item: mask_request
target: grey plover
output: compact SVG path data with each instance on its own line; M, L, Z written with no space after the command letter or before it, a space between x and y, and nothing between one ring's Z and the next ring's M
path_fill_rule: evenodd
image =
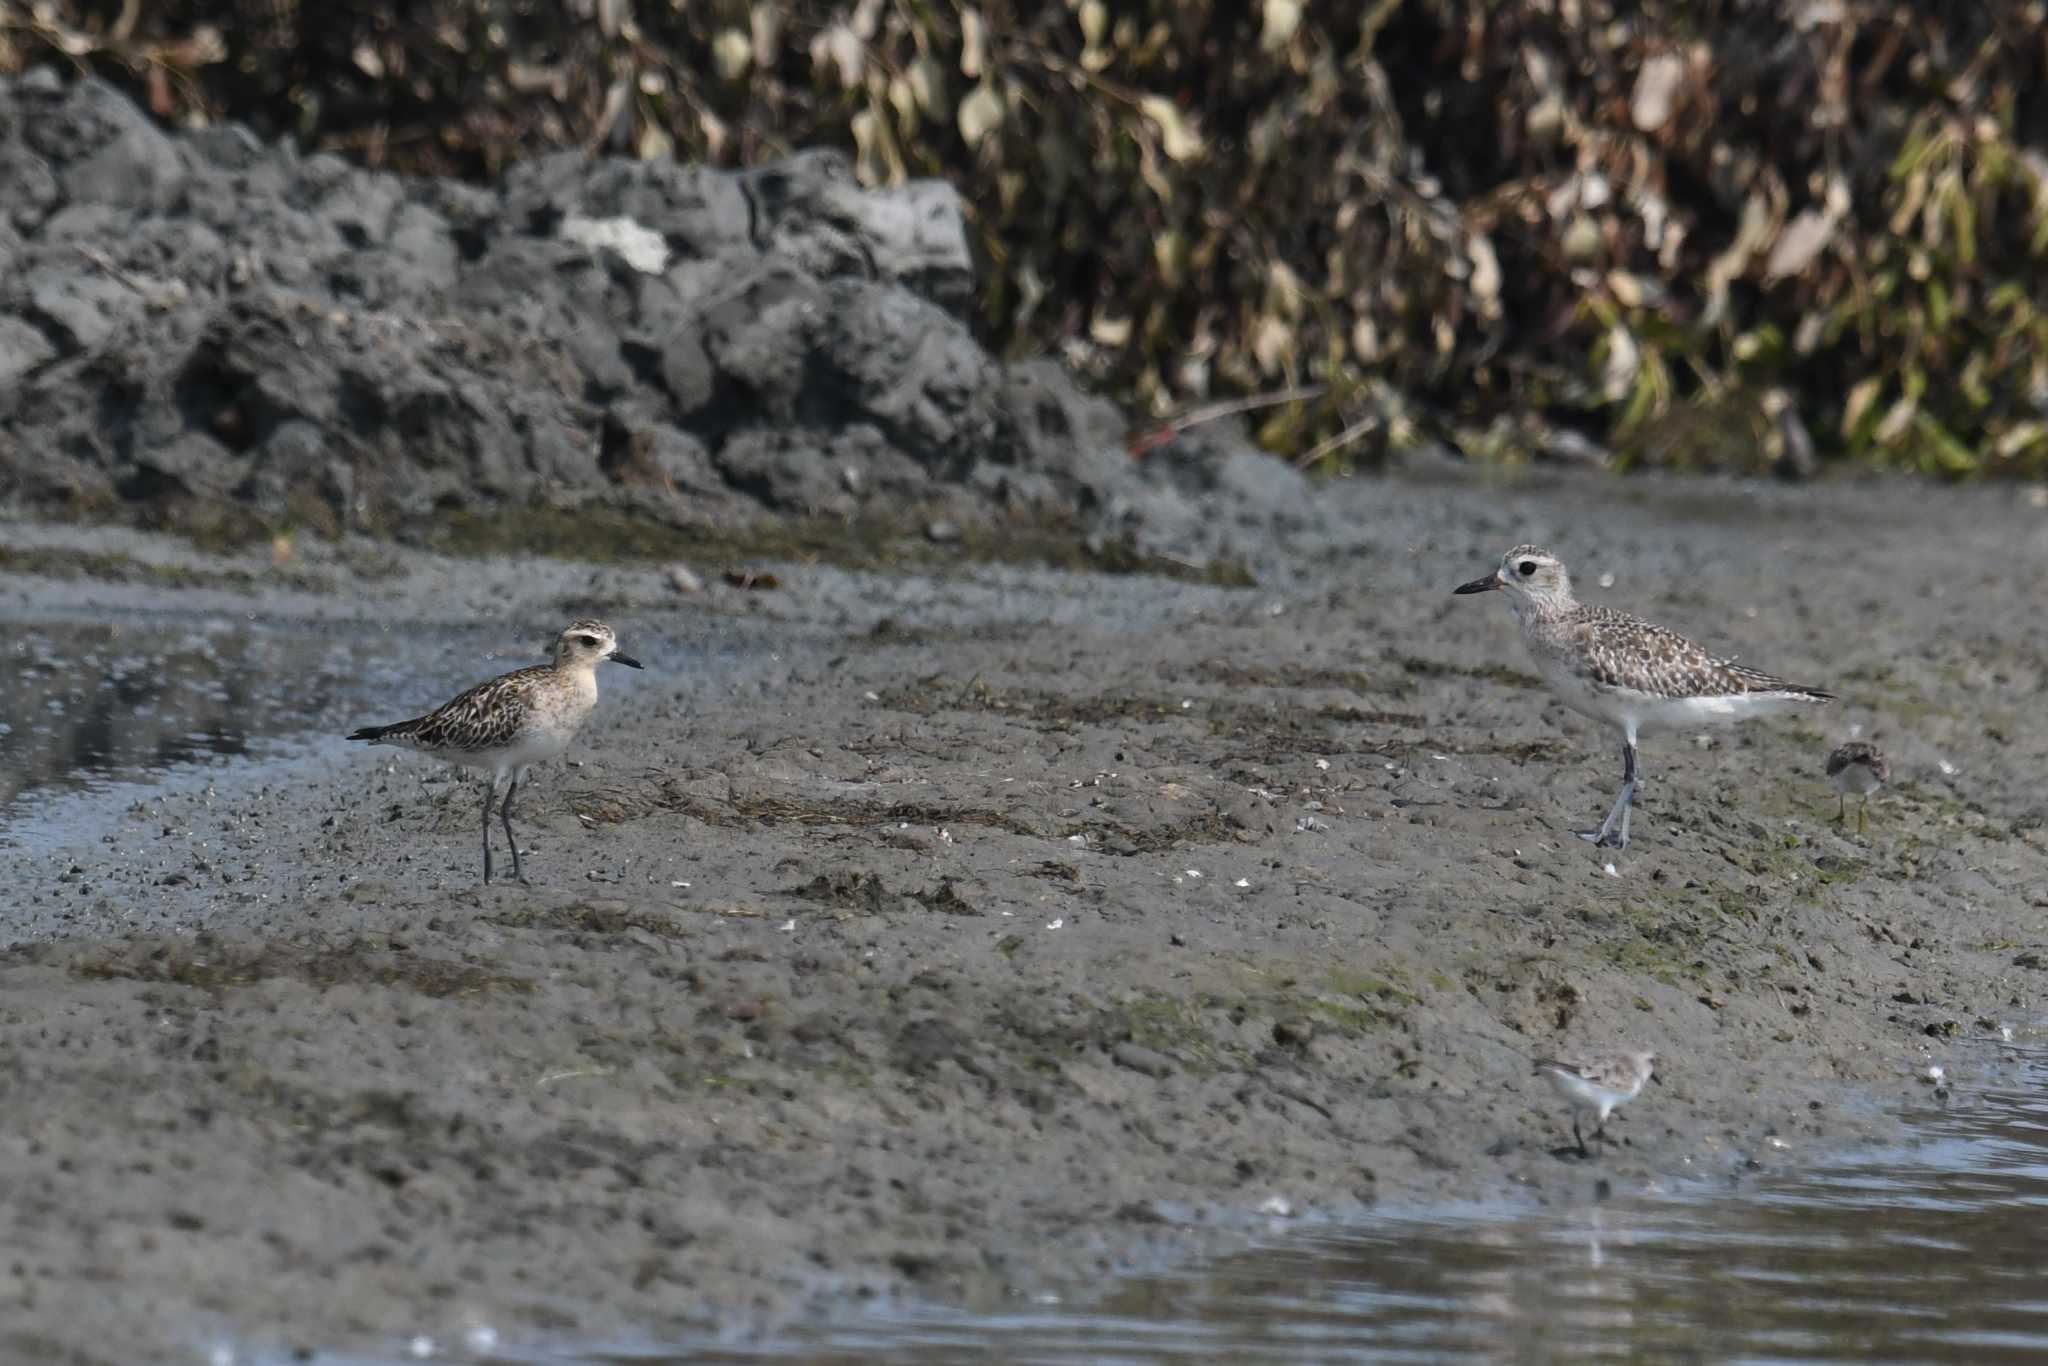
M1866 830L1868 798L1888 781L1889 772L1887 758L1874 744L1860 740L1849 740L1837 747L1827 758L1825 770L1830 782L1840 796L1837 825L1846 824L1846 795L1858 795L1860 799L1858 833Z
M552 663L519 669L477 685L425 715L392 724L362 727L346 738L409 748L458 766L488 770L483 807L483 882L491 882L490 814L498 781L512 775L499 812L511 850L515 880L526 883L509 814L515 793L529 766L561 755L589 715L597 701L596 666L607 661L638 669L643 665L619 651L613 630L603 622L585 619L571 622L554 642Z
M1574 1136L1581 1156L1591 1156L1580 1127L1581 1113L1596 1113L1595 1140L1604 1138L1604 1124L1615 1109L1638 1095L1646 1083L1654 1079L1655 1054L1648 1051L1624 1051L1567 1058L1555 1057L1535 1060L1535 1074L1544 1077L1571 1107Z
M1683 636L1619 610L1577 602L1566 567L1550 552L1526 544L1509 550L1493 573L1456 588L1457 595L1504 590L1521 627L1524 640L1545 683L1568 707L1621 732L1624 768L1621 792L1597 830L1574 832L1599 846L1625 848L1638 769L1637 740L1641 730L1731 723L1753 717L1832 701L1833 693L1799 685L1710 654Z

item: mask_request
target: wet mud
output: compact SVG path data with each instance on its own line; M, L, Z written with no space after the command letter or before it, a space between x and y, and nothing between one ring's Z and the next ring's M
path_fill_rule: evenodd
M1568 1203L1694 1171L1728 1178L1888 1135L1935 1065L1967 1087L1975 1037L2038 1016L2048 951L2047 732L2034 723L2048 671L2031 604L2048 558L2048 513L2010 495L1895 482L1806 487L1420 474L1327 489L1320 540L1276 542L1251 587L953 559L888 570L761 558L774 589L735 587L702 563L703 592L678 594L664 563L450 557L419 548L301 546L285 582L265 557L205 555L131 533L9 527L39 557L0 566L0 611L31 641L37 622L159 611L240 612L243 622L417 633L421 691L511 667L485 647L534 650L572 613L601 611L649 671L613 678L580 745L521 793L529 887L477 885L477 788L418 758L336 749L225 767L70 813L69 825L0 847L10 899L0 971L9 1257L0 1268L6 1355L117 1362L221 1335L287 1349L492 1331L502 1343L646 1339L709 1327L741 1333L888 1293L994 1305L1143 1261L1230 1249L1264 1208L1331 1213L1478 1194ZM1541 691L1502 604L1449 594L1524 539L1558 550L1591 597L1645 613L1755 665L1835 688L1831 711L1647 741L1631 848L1616 856L1569 837L1610 802L1620 773L1612 745ZM1614 1151L1585 1163L1529 1055L1627 1041L1659 1051L1663 1081L1613 1121ZM1838 828L1822 760L1852 725L1887 748L1895 775L1862 835ZM70 552L181 566L186 581L51 570ZM348 724L438 701L407 694Z

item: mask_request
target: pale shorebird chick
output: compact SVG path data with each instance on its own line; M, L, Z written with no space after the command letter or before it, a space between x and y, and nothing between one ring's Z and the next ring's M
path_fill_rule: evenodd
M555 758L564 751L591 712L597 699L596 667L604 661L642 669L640 662L620 652L613 630L602 621L575 620L561 632L553 647L553 663L514 670L473 687L431 712L399 723L359 728L346 738L409 748L460 767L488 770L483 807L483 882L491 882L490 816L497 783L512 775L499 812L511 850L515 880L526 883L509 814L513 798L530 765Z
M1889 771L1887 758L1873 743L1851 739L1838 747L1828 756L1825 772L1840 796L1837 825L1846 824L1846 797L1851 794L1860 796L1858 832L1866 830L1868 798L1888 781Z
M1455 594L1505 591L1539 673L1552 692L1571 709L1621 732L1624 767L1621 793L1597 830L1574 832L1598 846L1626 848L1637 774L1637 740L1641 730L1734 723L1751 717L1831 702L1834 695L1822 689L1797 685L1711 654L1681 635L1610 607L1578 603L1565 567L1554 555L1530 544L1507 551L1494 573L1456 588Z
M1604 1138L1604 1124L1617 1107L1635 1098L1654 1077L1655 1054L1648 1051L1624 1051L1569 1058L1547 1058L1535 1060L1535 1074L1544 1077L1571 1108L1574 1135L1581 1157L1591 1156L1580 1126L1582 1112L1597 1114L1595 1140Z

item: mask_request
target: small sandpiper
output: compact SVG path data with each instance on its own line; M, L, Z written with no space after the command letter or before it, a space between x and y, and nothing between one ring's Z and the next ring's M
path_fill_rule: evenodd
M483 882L491 882L490 818L496 786L508 773L513 777L499 812L511 850L515 880L526 883L509 815L513 798L530 765L557 757L564 751L591 712L597 699L596 666L607 661L639 669L640 662L620 652L613 630L603 622L577 619L563 630L553 646L553 663L519 669L474 686L430 713L398 723L359 728L347 739L406 747L461 767L489 770L483 806Z
M1860 740L1850 740L1837 747L1827 758L1825 772L1840 796L1837 825L1846 823L1846 796L1852 794L1860 796L1858 832L1866 830L1868 798L1888 781L1889 772L1887 758L1874 744Z
M1581 1157L1591 1156L1580 1126L1581 1113L1597 1113L1595 1140L1604 1138L1604 1124L1615 1109L1638 1095L1645 1084L1654 1079L1655 1054L1648 1051L1624 1051L1571 1058L1548 1058L1535 1060L1535 1074L1544 1077L1571 1107L1574 1135Z
M1622 790L1598 830L1574 832L1599 847L1626 848L1637 772L1637 738L1642 729L1728 724L1752 717L1830 702L1834 695L1822 689L1798 685L1712 655L1681 635L1613 608L1578 603L1565 567L1554 555L1530 544L1507 551L1495 572L1454 589L1458 595L1505 590L1537 668L1548 686L1570 708L1621 731L1624 766Z

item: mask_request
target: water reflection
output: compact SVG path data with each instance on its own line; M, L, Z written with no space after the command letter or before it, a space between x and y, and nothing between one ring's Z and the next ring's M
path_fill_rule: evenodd
M1131 1278L1095 1303L989 1317L897 1308L771 1344L719 1346L719 1358L816 1362L985 1360L1029 1363L1598 1361L2033 1362L2048 1360L2048 1233L2037 1213L2048 1201L2048 1103L2024 1085L1986 1097L1963 1112L1932 1115L1916 1143L1734 1188L1696 1181L1664 1195L1623 1197L1587 1210L1513 1215L1487 1208L1379 1218L1363 1228L1307 1233L1201 1270ZM674 1352L580 1357L595 1361L683 1361ZM2027 1080L2048 1075L2035 1059Z

